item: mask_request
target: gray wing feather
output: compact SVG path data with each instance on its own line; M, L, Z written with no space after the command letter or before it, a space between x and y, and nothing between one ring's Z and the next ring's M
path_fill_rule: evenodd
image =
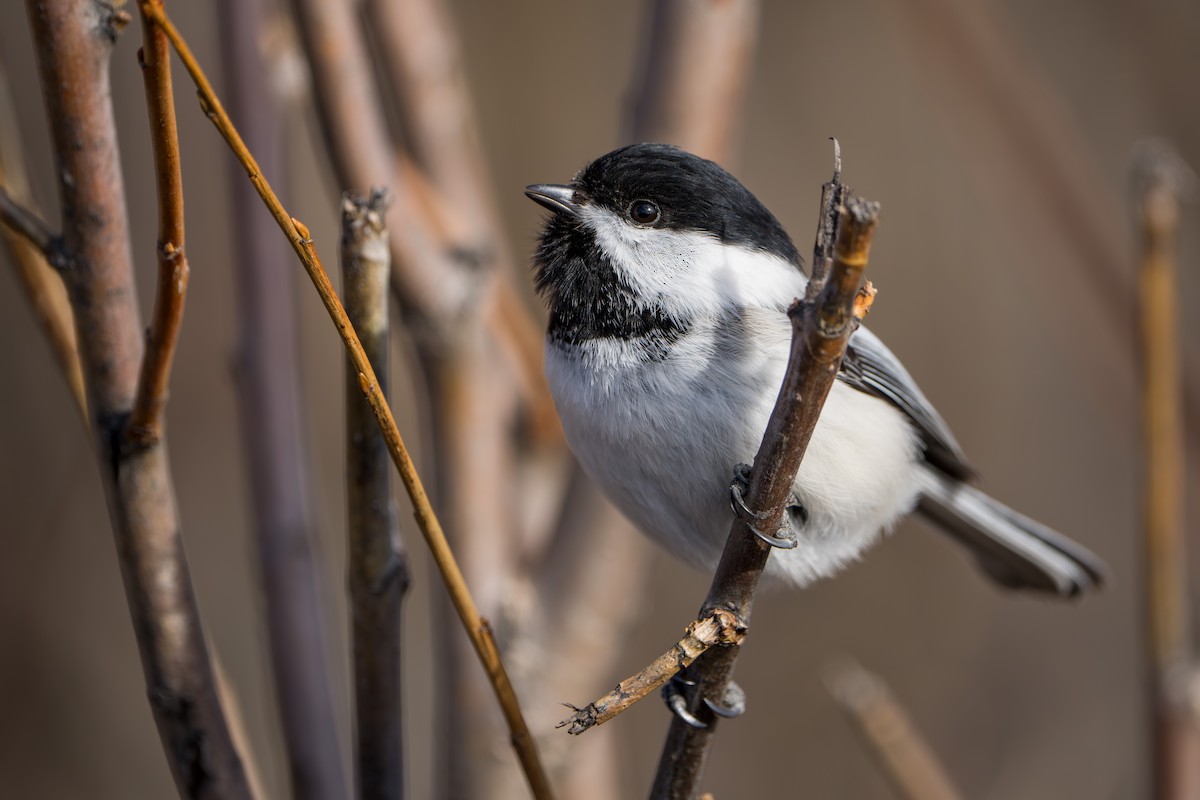
M892 403L907 415L921 436L929 463L953 477L965 480L973 477L974 473L966 461L965 456L947 425L894 354L884 345L880 339L864 327L860 327L851 338L837 379L861 391L878 396Z

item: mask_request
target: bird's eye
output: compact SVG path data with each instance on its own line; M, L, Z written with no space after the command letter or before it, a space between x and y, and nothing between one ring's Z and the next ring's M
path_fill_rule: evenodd
M635 222L642 225L649 225L654 223L660 218L660 208L654 203L647 200L637 200L631 204L629 211L630 218Z

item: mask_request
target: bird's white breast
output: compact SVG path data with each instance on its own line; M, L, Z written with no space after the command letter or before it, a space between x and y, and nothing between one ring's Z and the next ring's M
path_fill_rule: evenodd
M731 315L698 317L665 351L652 359L640 339L597 338L575 345L547 343L546 372L569 443L582 464L611 500L642 530L684 560L707 570L715 566L731 524L727 489L736 463L752 463L777 395L787 360L792 327L782 310L750 308ZM919 455L915 432L900 412L886 402L836 381L815 430L793 490L809 512L796 549L774 552L767 573L800 585L829 574L858 555L886 527L912 508L917 494L913 464Z

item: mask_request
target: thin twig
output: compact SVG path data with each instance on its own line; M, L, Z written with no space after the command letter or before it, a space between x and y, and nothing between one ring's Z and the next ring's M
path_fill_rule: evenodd
M86 425L88 421L87 403L82 370L76 346L73 316L61 279L47 257L49 251L57 261L63 261L57 234L49 233L49 240L41 236L45 224L11 198L5 185L6 175L0 169L0 216L6 224L0 225L0 233L38 320L50 343L80 415ZM28 232L8 223L11 207L17 214L26 213L36 222Z
M614 717L626 710L687 666L711 646L720 642L713 640L689 656L688 663L678 663L672 670L665 667L671 660L661 657L633 677L621 682L615 691L578 711L575 715L560 723L557 727L570 726L569 733L578 734ZM822 187L821 210L814 248L814 269L809 281L803 306L810 307L815 304L828 280L829 271L832 266L839 211L850 190L840 182L840 149L835 139L835 169L833 178ZM852 315L860 321L869 311L877 292L868 280L859 288L852 305ZM692 638L690 631L711 618L704 613L689 626L689 634L666 655L676 652ZM635 696L622 688L628 685L640 686L652 681L656 684ZM737 641L730 640L723 643L740 644L743 636L739 635ZM603 709L603 720L597 712L598 707Z
M688 626L682 639L669 650L635 675L623 681L609 693L585 707L576 710L572 716L557 724L557 728L568 727L568 734L577 735L612 719L666 683L681 670L688 667L710 648L719 645L741 645L746 632L739 619L732 613L723 609L713 609L709 615L697 620Z
M1134 164L1138 218L1142 242L1140 276L1144 430L1146 467L1143 494L1146 600L1147 659L1152 690L1152 738L1155 764L1153 797L1171 800L1200 796L1200 735L1187 704L1188 684L1196 662L1190 622L1186 542L1183 520L1185 472L1179 330L1176 249L1179 218L1179 196L1191 171L1165 142L1144 143Z
M161 441L135 451L121 446L123 426L132 409L142 354L142 341L108 71L113 42L130 15L112 5L61 0L29 0L28 7L53 142L62 212L64 266L62 270L74 312L96 446L130 612L140 651L149 699L177 788L184 797L241 800L252 796L240 755L233 742L217 689L183 547L165 446Z
M254 536L263 595L270 663L290 781L288 796L301 800L342 800L352 793L342 754L340 716L335 698L343 696L330 671L331 615L326 600L330 593L317 544L319 523L313 509L313 484L307 435L298 314L298 280L294 257L251 185L241 179L241 166L230 159L231 215L238 324L236 386L251 495ZM223 0L218 6L219 39L232 116L237 120L248 147L261 156L260 168L273 180L287 177L283 139L287 115L262 49L269 18L262 0Z
M73 315L62 278L50 260L61 261L61 244L56 234L47 246L42 246L5 224L0 226L0 233L28 297L35 316L47 337L85 426L89 424L82 368L76 346ZM4 65L0 61L0 199L0 207L12 203L22 205L40 224L41 230L49 229L32 208L24 161L24 150L17 124L15 110Z
M510 728L514 747L536 798L551 797L550 787L540 764L535 743L525 722L486 621L481 618L397 427L374 371L316 253L315 247L306 227L290 216L274 193L221 105L210 84L188 47L163 10L143 2L147 15L164 30L198 89L203 109L247 171L248 176L295 250L344 342L362 391L383 431L390 453L413 505L416 521L430 549L457 611L488 675Z
M831 179L822 185L818 226L815 234L810 279L807 285L804 299L807 304L814 303L827 280L832 263L833 250L836 237L839 211L853 191L841 181L841 153L840 144L836 138L831 137L834 150L834 171Z
M847 716L898 794L907 800L958 800L961 796L931 749L882 680L853 661L847 661L830 670L826 682L827 688Z
M360 391L356 374L349 370L346 397L347 432L348 586L351 602L353 664L355 680L357 782L359 797L386 800L404 797L401 697L401 603L410 581L407 557L403 550L390 491L391 468L386 444ZM384 215L388 201L386 192L377 189L368 197L348 195L343 199L341 253L346 313L360 335L366 357L379 366L380 392L388 394L388 294L390 264Z
M47 262L54 265L56 269L61 268L62 258L59 239L52 229L36 214L11 197L4 186L0 184L0 219L6 227L22 237L39 251Z
M793 339L787 372L759 451L755 456L747 504L760 521L762 531L778 530L795 476L851 334L857 326L854 308L863 283L863 275L879 207L855 197L846 202L840 221L830 275L814 306L806 306L798 300L788 312L793 324ZM673 719L659 764L651 797L672 800L696 797L716 727L716 717L701 700L705 698L724 699L740 647L727 647L710 650L685 675L695 683L687 709L707 726L701 729L689 726L677 717ZM747 627L755 590L772 548L752 535L744 518L736 517L701 614L720 608L732 610Z
M161 32L149 24L142 13L143 45L138 54L144 80L147 109L149 116L159 216L157 248L158 276L155 304L133 410L124 432L128 445L143 447L162 438L171 367L183 315L189 271L184 245L184 217L181 166L170 69L168 42ZM162 6L164 0L151 0L155 5Z

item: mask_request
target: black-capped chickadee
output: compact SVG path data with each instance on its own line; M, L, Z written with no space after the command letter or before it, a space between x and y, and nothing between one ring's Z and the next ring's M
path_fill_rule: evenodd
M785 310L807 285L801 258L781 224L742 184L718 165L671 146L638 143L597 158L566 185L540 184L527 187L526 195L552 212L535 255L537 288L549 306L545 370L568 442L586 471L633 523L679 558L705 570L715 568L730 528L729 485L735 464L752 462L784 376L792 329ZM787 516L799 545L773 553L765 575L801 586L837 572L915 507L967 546L987 574L1005 586L1072 596L1100 585L1105 566L1088 550L994 500L968 483L972 473L950 430L897 358L863 326L853 336L799 470Z

